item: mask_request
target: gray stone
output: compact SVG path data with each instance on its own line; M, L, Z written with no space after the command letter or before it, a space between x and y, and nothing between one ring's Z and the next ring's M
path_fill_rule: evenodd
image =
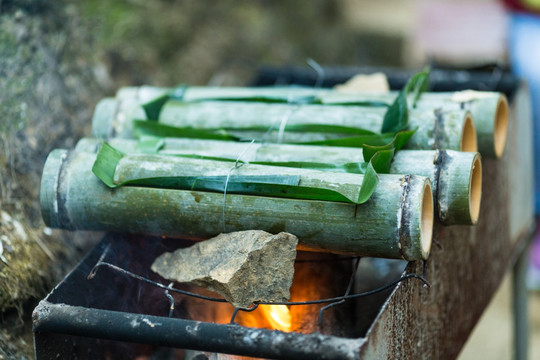
M296 255L297 237L288 233L282 232L276 235L257 230L250 230L217 235L217 237L198 243L188 248L179 249L172 253L166 253L157 258L152 265L152 270L167 279L203 287L218 293L237 308L247 308L255 301L283 302L289 300L294 271L294 262Z

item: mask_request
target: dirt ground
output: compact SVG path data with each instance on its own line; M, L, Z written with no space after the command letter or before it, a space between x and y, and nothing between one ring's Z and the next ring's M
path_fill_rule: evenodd
M498 291L470 337L458 359L461 360L476 360L480 359L501 360L513 359L513 349L512 306L511 291L512 287L511 276L507 275ZM530 331L529 350L529 360L540 359L540 292L529 292L529 327Z

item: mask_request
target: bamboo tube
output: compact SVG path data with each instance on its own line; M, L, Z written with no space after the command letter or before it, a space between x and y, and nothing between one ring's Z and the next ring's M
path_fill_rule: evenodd
M484 157L500 158L504 152L506 141L509 111L507 97L503 94L498 92L468 91L428 93L422 94L417 104L418 109L433 109L440 108L447 110L465 109L470 111L475 122L478 139L478 148ZM285 100L291 96L316 96L322 98L323 102L380 101L391 103L397 95L396 91L385 94L343 94L331 89L320 89L309 87L289 86L291 87L221 87L217 88L209 87L188 87L182 90L185 101L191 101L212 98L221 98L238 99L256 96L267 97L280 97ZM143 86L139 88L126 88L117 93L117 99L121 101L125 99L137 99L139 104L149 101L172 89Z
M430 93L418 102L418 108L425 108L439 106L446 110L455 109L466 109L470 111L475 121L477 132L479 146L479 150L484 156L492 158L500 158L504 152L508 128L508 121L509 113L507 97L504 94L496 92L482 92L469 90L452 93Z
M402 150L397 152L390 168L390 174L412 174L430 177L439 220L446 225L471 225L477 223L480 208L482 171L480 154L471 152ZM327 147L302 145L233 143L224 141L165 138L158 154L177 155L198 155L212 157L219 157L250 162L325 162L338 165L355 162L360 163L364 162L362 149L337 147ZM114 138L109 141L112 146L126 153L139 153L138 141ZM80 139L74 151L85 152L96 152L101 141L93 138Z
M429 176L433 183L434 195L437 205L438 218L446 225L463 224L474 225L478 220L481 200L482 176L481 158L479 153L447 151L398 151L395 156L390 169L390 173L409 173Z
M509 114L507 97L503 94L498 92L469 91L431 93L429 92L422 94L417 104L417 109L434 109L441 108L446 111L460 109L469 110L473 117L478 138L478 149L485 157L500 158L504 152L508 127L508 118ZM386 94L343 94L334 90L303 87L289 87L245 88L235 87L223 88L189 87L184 90L184 100L190 101L208 98L244 98L256 95L272 97L273 96L320 96L326 102L384 101L390 104L395 98L398 92L390 92ZM137 94L142 101L147 101L160 94L160 88L142 87Z
M307 124L326 125L338 125L365 129L378 133L381 128L386 108L381 107L306 105L277 104L246 102L231 102L215 101L188 103L169 100L163 107L159 121L166 125L204 129L227 128L235 128L231 133L246 139L254 139L275 142L293 143L319 141L343 137L343 134L335 134L287 131L280 134L281 123L288 125L303 125ZM414 111L410 112L409 127L418 129L408 142L405 148L414 149L443 149L476 152L477 148L475 125L469 112L464 110L437 111L427 110ZM129 113L110 111L116 107L107 99L99 103L94 113L93 134L99 138L107 138L111 136L132 137L130 118L145 118L144 112L138 108ZM250 131L254 127L264 127L259 131ZM123 107L118 105L118 110Z
M274 233L286 231L298 236L303 247L315 250L370 256L415 260L428 258L432 238L433 210L431 186L428 178L419 176L380 175L380 182L370 200L361 205L338 202L305 200L229 194L225 197L220 193L127 186L110 190L90 171L96 154L74 152L58 149L50 153L45 165L41 188L41 202L42 214L46 224L50 227L72 229L117 231L198 238L208 238L223 232L252 229L259 229ZM338 174L345 179L346 174Z

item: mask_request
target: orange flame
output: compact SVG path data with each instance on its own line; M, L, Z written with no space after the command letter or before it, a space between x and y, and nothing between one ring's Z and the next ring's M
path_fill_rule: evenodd
M265 315L267 319L270 323L273 329L281 330L286 332L290 331L292 325L291 320L291 314L287 306L283 305L261 305L261 312Z
M273 330L279 330L287 332L291 331L292 325L292 317L289 309L284 305L259 305L257 309L252 312L241 312L238 316L238 321L240 324L248 327L265 328Z
M333 257L323 253L310 253L298 252L301 260L313 260L296 263L293 284L290 290L290 302L298 302L323 298L329 298L342 295L345 290L341 282L335 282L336 273L340 273L351 265L346 262L321 262L317 260L333 259ZM289 332L312 333L320 330L317 321L321 305L290 306L280 305L259 305L255 310L250 312L240 311L235 319L238 324L248 327L259 328ZM327 312L323 322L328 327L332 327L332 318Z

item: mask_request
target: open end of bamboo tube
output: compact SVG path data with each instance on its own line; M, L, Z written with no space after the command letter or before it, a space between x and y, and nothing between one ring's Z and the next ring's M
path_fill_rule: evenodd
M426 183L423 190L422 204L421 223L421 238L422 256L425 260L429 255L432 240L433 224L434 212L432 190L430 184Z
M472 116L469 112L465 117L461 139L461 145L460 150L467 152L478 152L477 141L477 137L476 130Z
M67 157L68 151L64 149L54 149L48 156L43 169L43 173L41 181L40 194L40 203L42 216L45 223L48 227L58 228L63 225L59 211L58 197L57 195L60 179L60 173L65 160Z
M499 158L501 157L504 151L506 143L508 124L509 109L508 108L508 102L505 96L501 95L499 98L495 115L494 134L493 132L494 140L494 148L496 157Z
M478 153L473 162L471 173L469 188L470 197L469 198L469 208L472 224L476 224L478 220L480 209L482 189L482 168L481 159Z

